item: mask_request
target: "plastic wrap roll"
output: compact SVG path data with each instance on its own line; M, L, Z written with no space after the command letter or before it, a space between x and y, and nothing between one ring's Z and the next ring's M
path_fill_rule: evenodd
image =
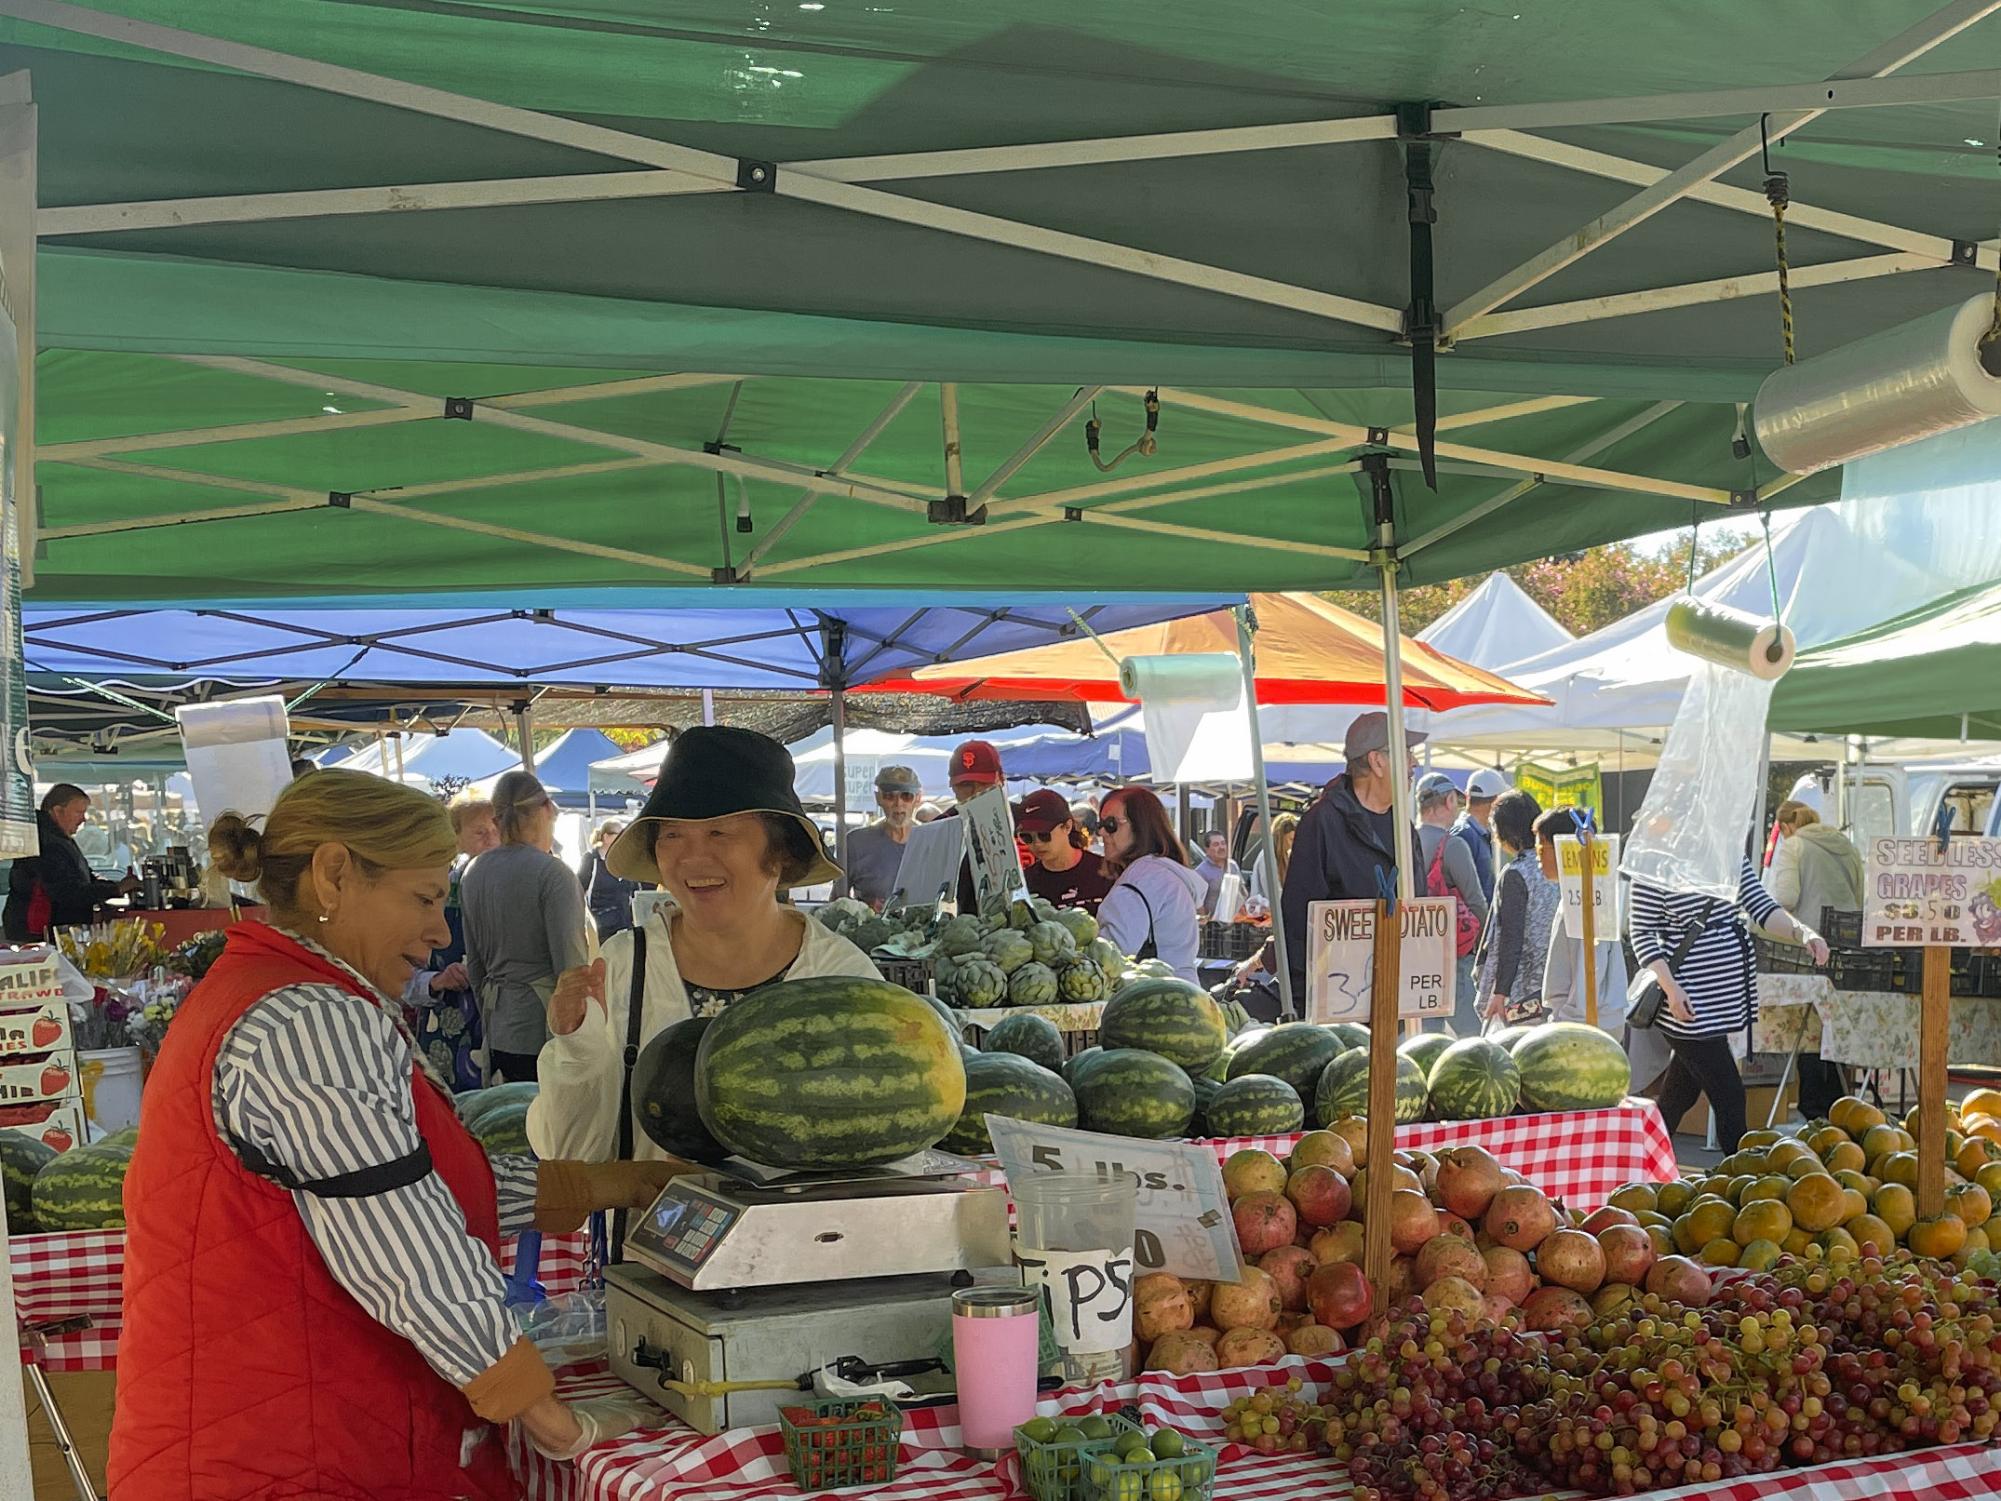
M1790 473L1810 473L2001 414L2001 381L1982 364L1980 342L1994 321L1993 295L1983 294L1949 308L1774 372L1762 384L1753 409L1755 432L1768 457Z
M1127 657L1120 666L1121 692L1140 701L1154 781L1179 782L1248 778L1252 771L1251 744L1241 665L1237 656L1215 653Z
M1767 682L1775 681L1788 671L1797 652L1794 634L1785 626L1715 602L1686 598L1676 601L1668 611L1665 627L1668 640L1677 650Z

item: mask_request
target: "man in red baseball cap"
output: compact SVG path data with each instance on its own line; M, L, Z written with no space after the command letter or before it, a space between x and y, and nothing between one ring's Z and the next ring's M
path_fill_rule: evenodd
M1070 806L1060 794L1044 788L1028 795L1015 809L1015 825L1019 838L1027 844L1033 861L1027 868L1025 879L1030 892L1060 907L1077 907L1094 914L1113 883L1102 857L1088 849L1086 835L1078 828Z
M963 804L983 792L1004 784L1004 774L999 753L995 746L985 740L969 740L953 750L948 766L949 783L956 803ZM961 912L975 912L977 904L969 854L963 860L959 883L958 904ZM1017 837L1017 853L1024 868L1031 866L1032 857ZM955 807L940 815L947 818L957 816L958 811Z

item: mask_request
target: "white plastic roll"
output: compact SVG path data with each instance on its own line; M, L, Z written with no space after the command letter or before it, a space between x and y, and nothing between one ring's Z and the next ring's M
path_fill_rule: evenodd
M1120 687L1125 696L1140 700L1153 781L1182 782L1246 779L1253 769L1249 722L1244 703L1241 664L1234 654L1210 653L1129 657L1120 664Z
M1797 651L1793 633L1783 625L1716 602L1683 597L1670 606L1664 626L1669 641L1678 650L1766 682L1775 682L1790 669Z
M1994 296L1987 292L1954 306L1774 372L1761 386L1752 412L1757 439L1769 457L1789 473L1808 474L2001 414L2001 380L1982 363L1980 344L1994 319Z
M288 717L284 700L276 695L215 703L179 706L175 711L184 745L189 748L249 743L261 740L285 740L288 733Z

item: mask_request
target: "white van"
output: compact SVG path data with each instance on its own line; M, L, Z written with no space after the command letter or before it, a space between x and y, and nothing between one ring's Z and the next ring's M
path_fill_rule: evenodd
M1930 834L1942 806L1951 809L1950 832L1955 835L2001 837L2001 759L1948 762L1920 762L1902 766L1870 763L1851 769L1846 779L1847 829L1859 847L1869 838L1892 834ZM1826 821L1833 822L1835 771L1831 766L1815 774L1822 787Z

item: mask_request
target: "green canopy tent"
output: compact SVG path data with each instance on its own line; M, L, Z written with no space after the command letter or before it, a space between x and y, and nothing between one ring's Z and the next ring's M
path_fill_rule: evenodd
M1872 738L2001 739L2001 583L1965 590L1867 630L1802 654L1774 689L1769 722L1776 729L1853 734Z

